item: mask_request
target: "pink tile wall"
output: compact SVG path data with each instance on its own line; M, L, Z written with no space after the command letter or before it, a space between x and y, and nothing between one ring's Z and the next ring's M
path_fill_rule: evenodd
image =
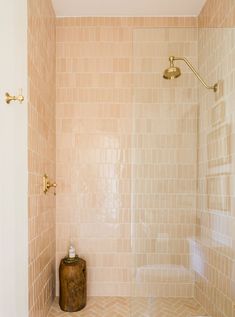
M222 0L224 1L216 0L207 0L205 5L202 10L198 18L198 23L199 27L216 27L214 28L223 27L234 27L235 12L234 1L232 0Z
M235 212L234 199L235 195L234 188L234 133L235 123L234 100L235 96L234 73L235 46L234 42L235 34L234 27L235 23L234 16L235 8L234 1L207 1L199 19L199 70L207 81L213 83L219 80L223 82L222 89L216 94L206 90L201 86L199 90L199 137L198 160L198 190L197 223L197 237L194 247L194 260L196 273L196 298L206 309L209 315L217 317L233 317L235 304L234 299L235 280L234 275L234 245Z
M134 85L133 94L134 98L133 117L132 196L132 217L133 250L135 254L135 260L136 272L134 286L135 296L143 296L192 297L194 292L194 274L191 268L190 241L194 237L195 231L196 216L197 138L197 80L183 62L175 62L182 70L182 76L173 82L162 79L163 72L169 65L168 57L171 55L187 57L197 67L197 45L198 35L197 28L161 28L149 29L144 28L134 30L133 61Z
M199 18L199 62L200 72L213 83L217 79L224 79L224 91L216 96L199 86L199 144L197 156L195 152L197 112L196 81L182 64L184 76L171 83L160 79L161 72L167 65L167 56L173 54L187 56L197 65L196 38L186 29L173 29L170 39L166 29L155 29L161 27L197 27L197 19L191 18L69 18L57 19L56 93L57 173L58 188L56 225L57 237L56 255L57 269L61 258L66 254L70 241L77 247L78 253L86 259L88 264L88 295L192 296L194 277L191 270L191 264L196 272L196 297L213 317L231 317L234 313L234 238L233 143L233 67L234 51L232 30L206 30L201 27L234 26L234 5L232 0L220 1L208 0ZM55 234L55 196L42 194L41 177L46 172L55 180L55 98L54 94L55 20L53 9L48 1L33 2L29 0L29 225L29 264L30 316L37 317L45 316L54 294ZM198 155L197 236L194 240L195 221L196 165Z
M132 294L136 275L136 259L133 252L133 226L133 212L136 218L141 206L139 202L136 210L133 201L134 193L133 182L134 178L133 161L138 158L135 142L142 142L140 149L140 157L148 157L147 146L143 143L149 132L147 127L151 121L152 131L149 135L149 146L157 148L155 155L157 161L161 155L162 170L156 171L156 179L152 179L151 187L156 180L156 186L150 190L154 193L167 188L169 197L169 206L160 205L168 198L157 196L153 199L158 205L155 217L167 217L169 223L158 228L155 221L152 230L147 223L149 233L159 229L163 237L146 237L140 242L147 245L148 255L154 256L157 250L156 264L180 264L188 270L189 252L186 239L193 234L195 219L194 215L195 180L189 181L187 177L195 175L195 157L190 147L195 143L196 121L194 80L189 74L174 85L180 85L181 89L175 90L175 86L163 81L161 77L163 69L168 66L167 58L174 41L174 36L172 32L172 43L164 43L165 53L158 51L159 46L150 35L149 42L159 59L157 64L160 82L155 82L158 89L153 101L148 101L154 90L151 81L149 93L148 88L149 78L143 77L143 84L141 88L133 82L133 71L137 66L133 48L133 29L147 27L184 26L195 27L198 19L190 18L65 18L57 20L57 73L56 77L57 93L56 124L57 134L57 180L59 184L57 194L57 213L56 217L57 233L57 269L60 259L66 254L70 241L76 246L79 255L87 259L88 269L88 294L98 296L105 295L128 296ZM185 35L181 33L176 53L191 56L195 62L196 51L191 54L192 47L185 45L182 52L178 50ZM148 211L155 212L147 203L151 203L145 192L148 188L148 184L140 186ZM166 255L159 250L165 246L160 244L165 236L169 237L173 229ZM149 172L152 163L147 159L143 175ZM179 232L174 231L181 220L185 222ZM174 182L175 173L180 173L182 177L178 182ZM134 103L133 96L139 95L138 106ZM159 153L164 144L168 147L166 152ZM182 192L181 198L176 200L177 190ZM177 265L177 276L181 273ZM147 45L141 42L142 49ZM188 98L183 102L185 93ZM150 48L150 60L153 53ZM178 247L174 241L174 237L178 242ZM183 249L179 246L183 240ZM140 99L147 97L146 102ZM174 151L173 159L169 158ZM174 137L168 136L174 132ZM182 159L183 165L178 165ZM160 132L162 126L164 134ZM162 38L163 42L168 39Z
M46 172L54 181L55 177L55 16L50 1L45 0L39 1L34 1L28 0L28 49L29 53L28 57L29 113L28 124L29 146L28 150L29 160L29 317L45 317L55 295L55 196L51 194L45 195L42 190L42 177Z

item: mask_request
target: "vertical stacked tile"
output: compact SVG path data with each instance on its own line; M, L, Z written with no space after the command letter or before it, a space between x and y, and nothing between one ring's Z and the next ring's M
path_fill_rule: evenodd
M134 99L133 116L134 120L133 135L133 155L132 160L133 170L132 177L133 211L132 215L133 223L133 246L135 255L136 277L134 286L135 296L159 297L192 297L194 292L194 274L191 268L190 241L194 238L196 219L196 201L197 129L197 80L183 62L175 62L182 69L182 76L173 81L163 80L163 71L170 66L168 59L170 55L186 57L197 67L197 28L148 28L134 30L133 59L134 86L133 91Z
M132 146L136 140L143 141L139 151L141 157L148 156L143 174L151 173L152 164L157 176L140 188L150 214L156 212L152 224L146 219L148 230L153 235L155 230L160 229L159 236L141 238L146 245L149 260L143 263L148 264L156 257L156 263L181 264L188 268L188 249L186 239L193 233L195 209L195 157L191 147L195 140L195 82L189 74L174 85L180 85L179 90L163 81L160 74L167 65L167 58L170 52L169 48L174 46L174 35L172 30L172 43L164 44L164 49L158 52L156 48L162 48L152 39L140 45L151 44L158 60L159 83L153 73L143 75L143 87L135 88L133 73L134 67L133 36L136 28L179 27L195 27L198 23L196 18L57 18L57 106L56 110L57 126L57 180L59 184L57 195L57 269L61 258L66 254L70 241L76 246L79 255L87 259L88 269L88 294L95 296L128 296L132 294L133 276L137 262L132 249L133 227L130 222L136 221L139 210L134 211L133 197L133 175L137 175L132 163L137 159L137 148ZM144 90L148 91L149 80L151 75L156 82L156 91L151 81L150 89L154 96L154 102L133 103L133 94L144 94ZM187 45L182 38L186 34L179 33L181 38L172 53L176 54L180 53L191 56L192 44ZM170 238L167 244L167 253L163 256L164 238ZM161 165L158 170L155 160L162 156ZM185 43L183 51L180 51L181 42ZM151 195L146 194L150 184ZM193 47L193 58L197 53ZM156 209L152 208L152 203L156 203ZM149 146L142 144L146 139ZM164 197L163 188L168 192ZM142 181L134 176L134 181ZM138 209L143 207L138 201ZM146 126L150 123L152 128ZM160 132L162 126L164 133ZM160 37L160 32L155 34Z
M235 115L234 100L235 96L234 73L235 45L234 41L235 35L234 25L235 7L233 1L212 1L208 0L202 11L199 20L199 70L209 83L214 83L219 80L219 91L215 94L199 86L199 136L198 159L198 199L197 222L197 237L194 247L194 263L196 274L196 299L201 303L211 316L222 317L229 317L234 316L234 290L235 286L234 269L234 230L235 226L234 185L234 141Z
M92 19L72 19L58 20L57 33L57 179L60 184L57 200L57 268L60 258L66 254L70 241L75 245L79 255L84 257L87 261L88 267L88 295L127 295L129 290L131 267L130 223L130 168L131 164L130 155L132 112L131 75L131 32L119 25L119 20L97 19L95 26Z
M55 282L55 196L51 193L44 195L42 188L42 177L45 172L54 180L55 178L55 15L50 1L45 0L39 1L28 0L28 47L29 113L28 123L29 127L29 146L28 150L29 156L29 316L34 317L45 317L50 306L54 298Z

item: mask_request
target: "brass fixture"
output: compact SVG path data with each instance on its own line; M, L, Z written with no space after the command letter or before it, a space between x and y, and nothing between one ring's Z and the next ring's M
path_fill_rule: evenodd
M43 180L43 192L46 194L51 187L52 187L56 188L57 186L57 184L55 183L51 183L51 181L49 180L47 175L45 174L44 173Z
M24 100L24 96L22 95L22 91L19 92L21 93L17 96L13 96L11 95L7 92L5 95L5 100L7 104L10 104L11 101L19 101L21 104Z
M180 68L176 67L175 68L174 61L179 60L184 61L187 65L192 71L203 85L208 89L213 89L214 92L217 92L218 88L218 83L214 84L213 86L209 86L202 78L191 63L184 57L180 57L170 56L169 59L170 63L170 67L164 71L163 78L169 80L177 78L181 75L181 72Z

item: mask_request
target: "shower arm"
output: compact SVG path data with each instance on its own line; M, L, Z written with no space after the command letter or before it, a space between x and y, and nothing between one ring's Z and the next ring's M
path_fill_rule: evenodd
M217 93L218 88L218 84L217 83L212 86L207 85L206 83L202 78L199 73L198 73L194 67L186 58L182 57L176 57L172 56L171 58L170 56L170 61L173 62L175 60L179 60L184 61L187 65L192 71L202 84L208 89L213 89L215 93L216 91Z

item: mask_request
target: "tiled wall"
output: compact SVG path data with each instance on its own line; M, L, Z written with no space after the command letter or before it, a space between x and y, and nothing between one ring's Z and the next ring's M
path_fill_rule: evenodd
M216 94L199 85L199 117L197 111L196 80L184 65L180 65L184 74L177 81L168 82L161 79L162 70L167 66L167 57L171 54L186 56L197 66L197 32L192 28L197 26L197 19L191 18L71 18L57 19L57 72L56 76L57 88L57 180L59 184L57 199L57 224L56 271L61 257L66 254L70 241L75 244L79 254L88 261L88 295L192 296L194 278L190 269L192 265L196 273L195 297L214 317L229 317L234 316L234 183L234 136L235 116L233 108L234 100L235 35L233 30L227 28L234 25L235 8L232 0L218 1L208 0L199 18L198 54L200 71L210 83L223 79L223 91ZM55 177L55 63L55 16L49 1L36 2L29 0L29 28L28 32L29 50L29 303L30 317L44 317L54 296L55 258L55 197L50 193L45 196L42 192L42 175L46 172L54 181ZM198 157L198 186L196 239L194 239L195 221L196 162ZM198 154L195 153L198 116Z
M132 219L133 250L135 254L136 277L134 285L135 296L165 296L192 297L194 290L194 274L191 270L190 263L190 239L194 237L196 218L196 200L197 154L196 150L197 140L197 80L184 63L176 61L176 65L181 67L182 76L173 82L162 79L164 69L170 66L168 59L170 55L186 57L197 67L197 28L166 28L144 29L134 29L133 69L134 79L133 92L134 100L133 113L132 176Z
M195 27L198 19L190 18L65 18L57 20L57 104L56 108L57 128L57 180L59 184L57 195L57 269L60 259L66 254L70 241L76 246L79 255L87 259L88 269L88 295L132 295L134 281L135 294L139 294L136 279L139 271L134 268L157 263L157 272L153 272L156 283L158 274L162 278L176 265L177 278L181 272L180 264L183 270L183 277L189 266L189 254L187 238L193 236L195 220L195 173L196 155L192 148L196 141L196 82L189 72L177 82L170 83L161 79L163 69L168 67L168 54L182 54L190 57L196 63L197 50L196 39L189 31L175 30L163 34L161 30L152 35L151 30L145 34L135 33L135 44L132 39L137 28L180 27ZM192 289L186 286L185 293L181 292L181 296L191 295ZM164 295L177 295L171 293L169 288L161 288ZM151 283L146 284L142 296L149 296L146 291ZM141 241L131 240L137 232ZM151 62L155 65L158 76L153 73ZM144 247L148 250L147 257L143 256ZM146 200L147 208L143 207L142 198ZM148 55L144 60L144 53L148 46ZM143 178L148 176L149 180L142 184ZM154 219L152 228L150 223L152 215ZM161 265L166 268L162 276ZM161 160L161 170L156 166ZM184 223L177 229L179 222ZM144 220L138 225L142 216ZM155 230L160 230L157 236ZM179 246L183 243L183 249Z
M229 26L235 25L235 6L233 1L208 1L199 18L199 70L209 83L214 83L219 80L223 81L223 88L216 95L212 91L208 91L203 87L199 85L199 137L198 160L198 185L197 238L193 247L196 276L196 298L206 309L212 317L230 317L235 316L234 303L235 278L234 274L235 264L234 260L235 252L234 248L235 208L234 174L235 158L234 138L235 126L235 110L234 106L235 92L234 76L235 66L235 30Z
M29 137L29 147L28 151L29 159L29 317L45 317L54 297L55 289L55 196L51 193L44 195L42 188L42 177L45 172L54 180L55 178L55 16L50 1L44 0L38 1L28 0L28 81L29 103L29 116L28 121L29 129L28 133Z
M56 269L62 256L66 254L70 241L75 244L79 254L88 261L88 295L193 296L193 276L190 271L191 265L196 272L196 298L214 317L231 317L234 313L234 178L234 133L235 117L233 108L235 37L233 29L205 29L205 27L234 26L234 5L232 0L218 1L208 0L199 18L199 70L211 84L222 78L224 90L215 95L199 85L199 115L198 154L195 153L197 125L197 82L185 66L181 64L184 75L175 82L168 82L161 79L162 70L167 66L167 57L171 54L186 56L197 66L197 33L194 28L198 19L188 18L72 18L57 19L57 53L56 62L57 104L56 109L57 129L57 178L58 186L56 224L57 228ZM41 176L46 172L54 181L55 177L55 87L54 83L55 69L55 19L53 9L48 1L33 2L29 0L29 241L29 265L30 317L44 317L54 296L55 234L55 196L42 194ZM198 157L197 231L194 240L195 220L196 166ZM190 27L190 29L168 29L172 27Z
M198 24L199 28L206 27L216 27L214 28L223 27L234 27L234 14L235 16L234 1L232 0L222 0L224 1L216 0L207 0L205 5L202 10L198 18Z

